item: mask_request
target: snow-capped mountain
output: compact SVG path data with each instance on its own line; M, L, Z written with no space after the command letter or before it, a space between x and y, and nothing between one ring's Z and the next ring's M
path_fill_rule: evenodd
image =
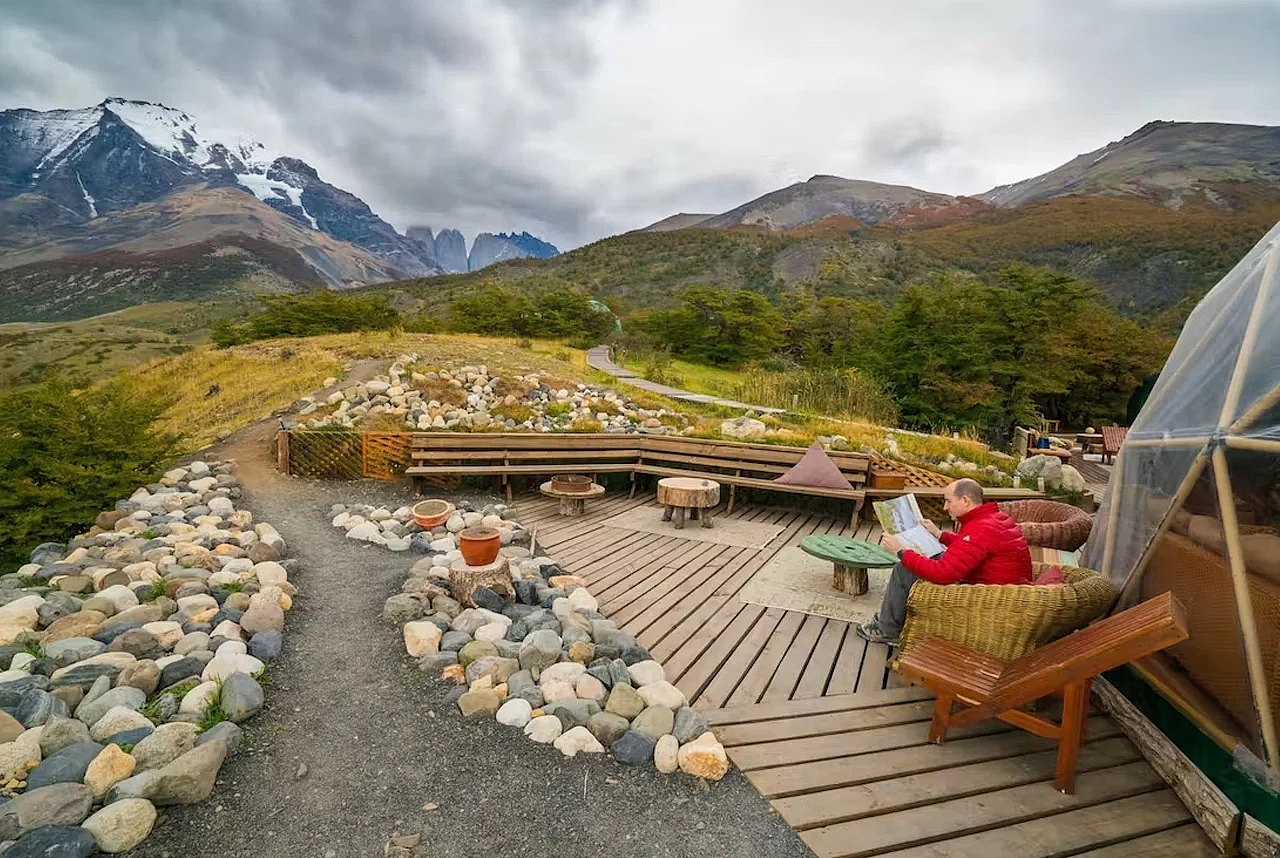
M429 246L400 234L357 197L320 179L314 168L245 137L223 142L204 137L189 114L163 105L113 98L86 109L41 111L23 109L0 111L0 268L75 254L112 249L122 244L147 239L147 248L170 247L162 236L143 236L125 225L138 221L136 210L197 188L234 190L248 197L186 195L183 199L237 209L203 221L216 233L262 236L264 215L255 215L252 200L267 205L303 228L299 231L268 217L275 233L289 233L285 246L295 249L328 285L340 287L359 281L441 273ZM343 259L342 242L365 252L354 266ZM59 254L60 243L74 245L69 253ZM307 239L307 230L324 234ZM184 235L184 239L213 237Z

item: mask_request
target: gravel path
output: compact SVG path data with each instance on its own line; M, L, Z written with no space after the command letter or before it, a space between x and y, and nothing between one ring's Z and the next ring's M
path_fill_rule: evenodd
M405 488L375 482L325 483L280 476L268 465L271 421L243 431L204 456L235 460L250 511L277 527L302 565L297 581L302 592L288 618L284 656L270 669L267 710L250 724L242 751L224 766L218 788L202 805L167 812L151 837L132 854L141 858L238 857L341 858L382 855L392 836L422 835L416 851L387 854L426 856L663 858L674 856L808 856L812 854L736 771L708 788L690 777L630 769L598 755L568 759L549 746L539 746L490 719L465 722L442 701L449 688L421 673L403 653L397 629L380 621L382 602L398 590L414 557L354 543L328 524L330 504L361 502L398 506L409 500Z

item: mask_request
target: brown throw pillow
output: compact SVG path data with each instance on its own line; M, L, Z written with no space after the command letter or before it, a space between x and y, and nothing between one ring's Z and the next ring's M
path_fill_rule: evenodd
M833 488L838 489L852 489L851 484L841 473L838 467L826 453L819 442L815 441L808 449L802 458L789 470L777 478L775 482L786 484Z

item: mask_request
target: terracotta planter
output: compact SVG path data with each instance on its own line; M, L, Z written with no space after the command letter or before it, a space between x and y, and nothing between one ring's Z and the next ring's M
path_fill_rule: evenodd
M413 506L411 511L415 522L425 529L429 530L444 523L455 510L455 506L450 502L439 499L430 499L419 502Z
M907 475L905 473L886 470L878 470L873 468L870 473L871 479L871 487L879 489L888 489L895 490L905 488Z
M489 527L480 526L464 529L458 533L459 547L465 562L470 566L482 566L490 564L497 559L501 545L501 534L497 529Z
M592 482L588 476L570 474L553 476L551 483L552 490L567 493L586 494L590 492L592 487Z

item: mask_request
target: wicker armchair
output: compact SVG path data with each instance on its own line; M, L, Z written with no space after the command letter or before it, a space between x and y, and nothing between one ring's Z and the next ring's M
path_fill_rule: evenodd
M1108 609L1116 594L1108 579L1096 571L1068 565L1062 569L1067 583L1050 585L939 585L918 581L913 587L907 601L907 617L901 633L898 655L906 652L916 640L931 635L964 644L1001 660L1013 660L1093 621ZM1037 578L1051 564L1033 563L1033 573Z
M1026 499L998 503L999 509L1009 515L1018 525L1029 545L1069 551L1075 551L1088 540L1092 526L1092 518L1081 509L1070 504L1040 499Z

